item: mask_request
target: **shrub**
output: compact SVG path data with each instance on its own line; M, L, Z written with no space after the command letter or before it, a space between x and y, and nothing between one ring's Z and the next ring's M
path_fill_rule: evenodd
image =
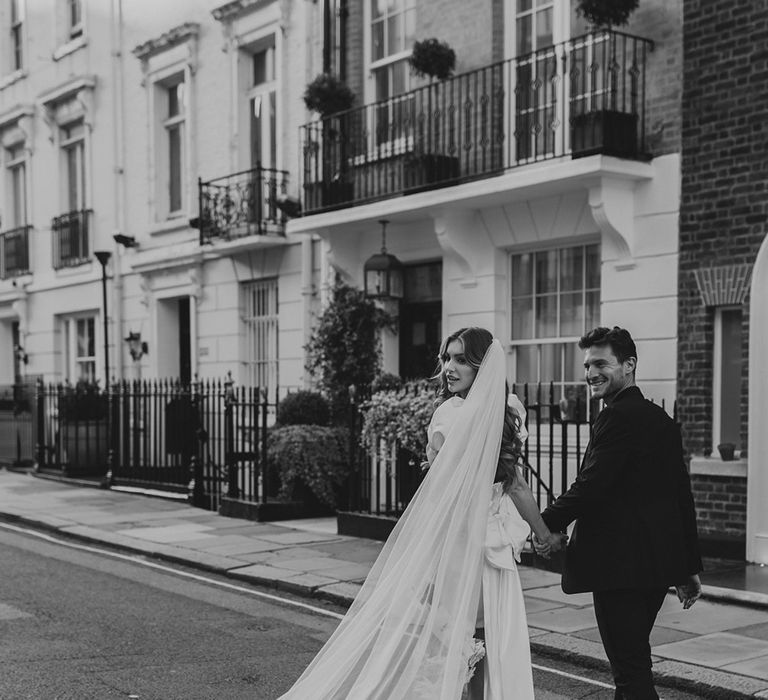
M279 403L276 422L279 426L296 425L312 425L327 426L330 421L330 410L329 405L325 398L318 392L302 390L289 394Z
M68 383L59 388L58 413L61 420L68 422L100 420L108 417L108 396L100 388L98 382L81 379L74 386Z
M578 0L575 11L595 27L623 26L627 24L630 16L638 7L639 0Z
M291 499L300 482L307 486L319 501L333 508L337 505L339 489L343 486L350 472L349 453L349 433L345 428L310 425L288 425L281 427L277 427L270 431L267 451L270 470L279 474L281 485L279 494L282 498Z
M307 345L308 369L318 380L318 385L330 401L332 421L337 424L344 424L348 419L349 386L354 384L361 398L367 398L371 382L378 373L381 361L381 353L379 333L382 328L393 326L395 319L365 296L363 292L337 280L333 289L330 303L320 315Z
M411 452L419 459L423 459L426 448L426 430L434 410L434 392L430 390L428 381L421 380L406 383L401 391L381 391L374 394L360 407L364 417L360 440L366 447L374 447L376 439L382 439L388 442L396 442L403 448Z
M427 76L441 80L448 78L452 74L455 67L456 55L453 49L446 43L434 38L414 42L411 56L407 59L413 72L418 76Z
M403 387L403 380L397 375L390 373L383 373L376 376L371 384L371 395L381 391L400 391Z
M317 112L324 117L350 109L354 102L354 94L348 86L332 74L322 73L317 76L306 87L303 97L306 106L309 110Z

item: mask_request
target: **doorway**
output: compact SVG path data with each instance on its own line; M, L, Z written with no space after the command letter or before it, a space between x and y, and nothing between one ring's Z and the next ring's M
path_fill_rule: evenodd
M442 336L442 262L429 263L407 266L404 271L404 296L400 311L399 334L399 360L400 376L404 379L414 379L427 378L434 375Z
M177 378L183 385L191 382L193 373L192 360L191 307L189 296L158 300L157 306L158 368L158 376L166 378Z

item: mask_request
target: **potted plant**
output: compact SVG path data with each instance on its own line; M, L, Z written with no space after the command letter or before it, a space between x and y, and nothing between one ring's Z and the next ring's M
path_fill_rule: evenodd
M324 207L346 203L353 199L353 184L346 181L346 141L348 130L349 115L340 114L350 109L354 103L355 96L352 90L340 79L329 73L318 74L307 86L303 96L306 108L317 113L322 117L320 130L322 143L321 155L322 159L321 182L305 182L307 202L320 202ZM331 145L338 139L337 147Z
M404 182L406 189L413 190L422 186L442 182L448 183L459 176L459 162L457 158L445 154L424 152L430 150L429 146L424 147L424 137L418 139L422 145L421 152L410 154L406 159L404 165ZM456 53L446 42L442 42L435 38L428 38L414 43L408 62L411 70L415 75L441 81L451 77L455 68L456 60ZM430 92L439 90L438 85L429 87ZM430 100L434 99L430 94Z
M637 79L628 75L627 69L618 64L615 38L610 32L611 28L626 25L632 13L637 9L639 0L577 0L576 12L588 22L595 33L590 42L579 49L584 58L579 60L577 50L572 55L572 59L581 63L580 70L573 73L578 81L590 62L594 62L594 56L590 56L590 51L599 52L603 63L601 74L604 78L601 85L592 85L585 96L583 85L572 85L572 94L579 94L571 102L571 150L574 158L600 153L622 157L635 157L638 151L637 138L638 115L624 110L619 103L619 74L623 73L626 79ZM608 42L607 49L597 47ZM595 101L600 103L600 107L593 106Z
M414 42L411 56L408 59L409 66L415 75L422 77L428 77L440 80L444 80L451 76L455 68L456 55L453 49L445 42L440 42L436 37Z
M98 381L82 379L73 384L67 383L59 387L58 398L58 414L63 461L67 475L106 475L108 456L108 427L109 401L107 393L100 388Z
M736 447L734 443L727 442L718 444L717 448L720 455L722 461L730 461L734 460L735 448Z
M330 73L323 73L316 76L306 87L303 97L306 107L311 111L315 111L323 117L327 117L339 112L346 111L352 107L355 97L351 89L342 81Z

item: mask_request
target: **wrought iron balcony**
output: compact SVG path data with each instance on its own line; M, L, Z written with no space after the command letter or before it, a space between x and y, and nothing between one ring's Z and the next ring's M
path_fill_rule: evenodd
M54 270L68 267L74 267L88 262L91 257L89 234L91 209L71 211L60 216L53 218L52 223L52 262Z
M647 159L646 128L646 62L653 42L616 31L600 31L427 85L398 96L310 122L301 127L303 162L303 214L308 214L491 176L520 165L565 156L578 157L598 153L633 159Z
M25 225L0 233L0 279L7 279L30 273L29 237L33 226Z
M285 216L278 206L281 196L286 194L288 172L270 168L256 167L256 168L207 181L199 180L199 216L200 244L212 243L216 240L229 240L250 236L284 236Z

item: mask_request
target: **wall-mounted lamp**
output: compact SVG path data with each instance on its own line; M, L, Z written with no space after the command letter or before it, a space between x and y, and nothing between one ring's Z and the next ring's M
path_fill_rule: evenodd
M148 354L148 346L147 342L141 340L141 334L138 332L129 331L128 335L124 340L128 345L129 353L134 361L138 361L144 354Z
M28 355L24 349L19 343L14 346L14 352L18 361L25 365L29 364L28 363Z
M386 300L400 300L403 296L403 265L397 258L386 251L386 227L389 222L388 220L378 220L382 227L382 245L381 252L373 255L364 264L365 294L368 298Z
M123 234L114 234L113 238L115 242L127 248L137 248L139 245L134 236L131 236Z

